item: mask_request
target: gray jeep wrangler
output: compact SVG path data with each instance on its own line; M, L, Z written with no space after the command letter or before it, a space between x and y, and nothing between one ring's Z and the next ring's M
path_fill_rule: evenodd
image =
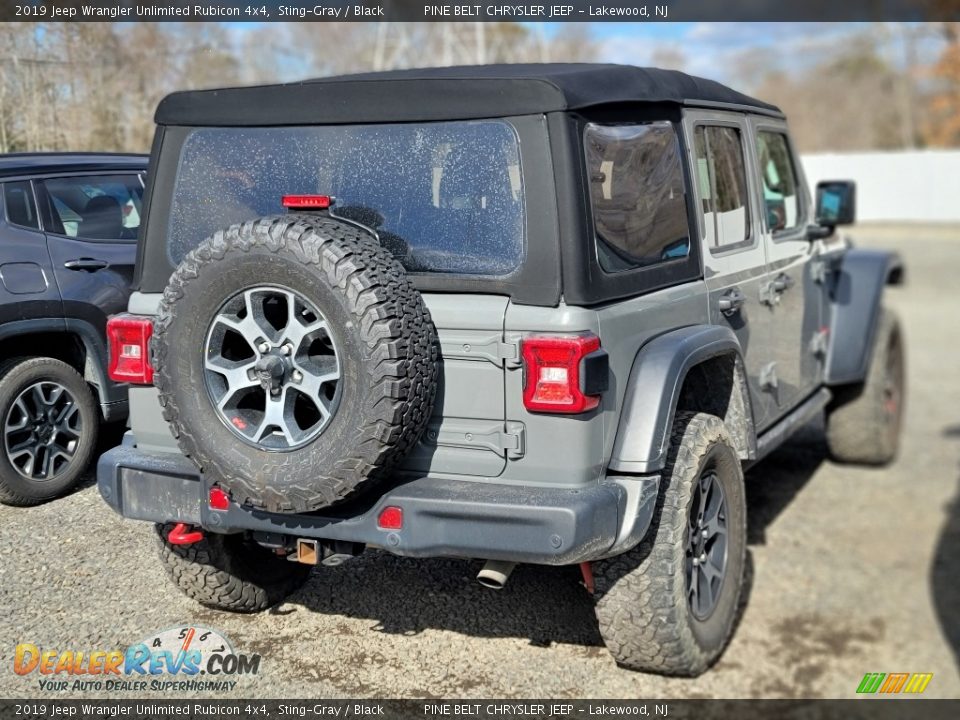
M884 285L901 281L901 264L892 254L852 249L834 230L854 218L854 185L825 182L811 199L781 111L709 80L664 70L593 65L520 65L418 70L342 77L293 84L178 93L161 102L130 311L110 321L113 378L129 382L131 432L98 465L102 497L122 516L157 523L163 563L177 586L207 607L256 612L280 601L306 580L312 564L334 565L370 547L412 557L447 556L488 560L479 578L486 586L502 587L515 563L579 564L609 650L623 666L668 674L698 675L720 655L735 621L744 570L746 538L744 471L824 410L829 449L838 460L883 464L896 454L903 403L904 361L898 322L881 304Z

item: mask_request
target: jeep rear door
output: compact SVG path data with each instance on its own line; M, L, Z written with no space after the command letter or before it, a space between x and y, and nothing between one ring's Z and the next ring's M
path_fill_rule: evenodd
M738 113L702 110L684 112L684 123L694 188L699 210L700 235L703 247L704 277L708 289L710 318L713 324L731 327L740 342L747 373L755 422L762 429L772 414L771 393L775 390L774 361L770 346L774 317L762 300L762 289L769 275L765 247L755 221L759 208L756 199L758 178L750 170L749 126L745 117Z

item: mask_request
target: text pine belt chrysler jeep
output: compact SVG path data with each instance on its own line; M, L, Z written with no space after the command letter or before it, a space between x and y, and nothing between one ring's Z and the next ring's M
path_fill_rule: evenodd
M631 668L688 676L704 671L723 649L735 619L744 570L746 535L744 471L824 409L829 448L839 460L881 464L894 458L902 413L904 361L898 321L880 304L884 286L903 277L894 255L851 248L834 230L854 220L854 186L848 182L821 183L812 202L781 111L721 85L673 71L604 65L512 65L396 71L281 85L176 93L160 103L136 281L128 312L110 321L114 377L130 383L131 432L99 462L99 491L116 512L157 524L163 562L176 585L204 605L236 611L261 611L298 588L314 564L335 565L371 546L406 557L448 556L488 560L479 578L486 586L502 587L515 563L580 564L586 587L594 592L601 633L618 663Z

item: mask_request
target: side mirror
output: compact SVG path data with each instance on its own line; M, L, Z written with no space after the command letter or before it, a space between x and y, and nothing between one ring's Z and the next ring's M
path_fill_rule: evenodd
M855 223L856 207L856 184L852 181L822 181L817 184L816 191L816 220L819 225L831 228L840 225L847 225Z

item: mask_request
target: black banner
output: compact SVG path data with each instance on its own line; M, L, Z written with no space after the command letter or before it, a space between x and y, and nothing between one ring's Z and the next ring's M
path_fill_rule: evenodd
M475 1L450 2L419 0L344 1L340 0L275 2L226 0L202 0L198 2L177 0L0 0L0 21L26 22L201 21L288 22L292 21L331 22L421 21L434 22L651 22L674 21L932 21L960 19L960 0L725 0L549 0L538 2L479 3Z
M877 698L854 700L451 700L229 700L214 699L150 700L0 700L0 719L18 718L23 720L129 718L137 720L152 720L156 718L177 718L183 720L205 720L303 718L330 720L388 718L475 720L606 720L612 718L644 719L659 718L733 719L772 718L778 720L811 720L823 718L849 720L897 720L908 718L927 720L952 720L960 716L960 700L895 699Z

